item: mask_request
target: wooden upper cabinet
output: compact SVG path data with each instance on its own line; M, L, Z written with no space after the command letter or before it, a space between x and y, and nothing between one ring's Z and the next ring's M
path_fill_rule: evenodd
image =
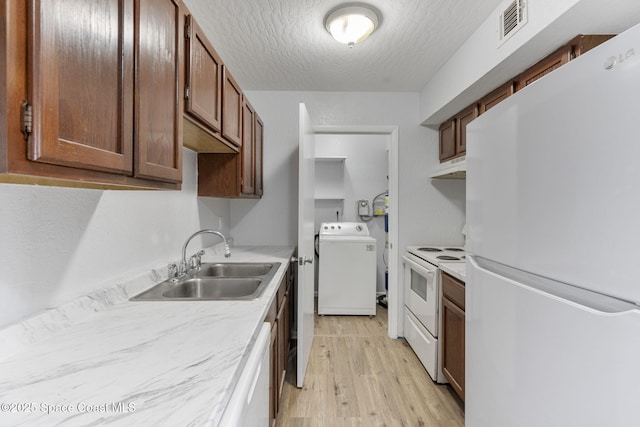
M478 108L477 104L473 104L465 109L449 120L441 124L439 131L439 159L442 162L461 156L466 152L466 125L478 116Z
M575 58L583 54L614 36L615 35L578 35L561 47L525 71L516 78L516 91L520 90Z
M519 75L516 79L516 91L520 90L529 85L565 64L569 62L572 58L572 49L570 45L565 45L560 48Z
M264 136L264 124L256 112L255 115L255 188L255 195L259 197L263 196L263 158Z
M12 124L2 131L0 181L97 188L156 188L177 189L182 178L182 103L184 32L184 18L182 0L105 0L98 2L50 0L7 0L1 5L0 28L4 42L0 55L3 83L9 91L2 107Z
M135 167L135 176L180 183L182 176L182 156L183 64L184 17L181 0L136 0L136 46L135 137L136 158Z
M264 126L262 121L246 98L242 101L242 124L241 129L243 138L239 153L212 153L202 152L198 153L198 195L207 197L252 198L260 198L263 194L263 138Z
M242 115L243 121L241 156L241 193L247 195L253 195L255 192L255 111L247 99L243 97L242 105L243 111Z
M223 68L223 82L222 101L223 105L222 124L222 136L234 144L238 147L242 145L242 139L243 123L242 119L243 103L242 104L243 97L241 89L225 65Z
M98 5L92 2L70 2L47 0L32 0L29 16L29 46L28 95L33 113L33 132L28 143L28 156L30 160L79 168L131 175L133 166L133 60L134 36L133 32L134 0L105 0Z
M461 155L466 152L466 126L473 120L478 117L478 108L477 104L473 104L461 112L456 116L456 156Z
M222 134L223 116L223 63L220 57L196 20L185 8L185 78L184 99L183 146L200 153L238 153L238 143L227 140Z
M482 114L487 111L513 94L515 90L515 86L513 81L509 81L487 95L482 98L478 103L478 114Z
M456 152L456 122L455 118L453 118L441 124L439 128L439 158L441 162L451 158L455 156Z
M185 93L185 112L213 132L220 133L222 123L222 61L192 15L188 15L186 19L186 60Z
M516 77L486 95L478 101L460 112L450 119L442 123L439 128L439 160L443 162L463 155L466 151L466 126L470 122L510 96L516 91L520 90L548 74L578 56L588 51L615 35L578 35L558 49Z
M568 62L585 53L614 36L613 34L608 34L586 35L579 34L557 50L521 74L516 79L516 91L517 91L529 85L544 76L557 69Z

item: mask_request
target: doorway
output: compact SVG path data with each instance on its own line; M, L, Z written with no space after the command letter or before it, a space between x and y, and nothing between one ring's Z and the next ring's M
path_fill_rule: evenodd
M377 239L377 295L386 294L385 302L388 306L388 319L387 335L392 338L398 338L398 256L397 252L398 226L397 212L398 176L397 168L398 148L397 126L353 126L341 127L323 126L314 128L316 144L315 225L316 233L322 222L363 222L367 224L371 236ZM360 202L366 201L367 207L359 210ZM389 203L385 209L385 196Z

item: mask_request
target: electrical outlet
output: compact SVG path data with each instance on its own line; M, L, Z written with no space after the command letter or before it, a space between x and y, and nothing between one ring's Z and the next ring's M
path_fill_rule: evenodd
M219 217L218 224L218 229L221 230L223 229L224 222L223 221L223 217Z

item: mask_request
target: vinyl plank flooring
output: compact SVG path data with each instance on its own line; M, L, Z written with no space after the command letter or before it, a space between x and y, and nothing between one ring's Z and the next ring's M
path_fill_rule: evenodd
M448 385L438 385L433 382L409 346L404 339L391 339L387 337L387 310L378 306L376 316L315 316L315 336L305 379L305 386L301 389L295 388L295 355L292 354L282 395L281 409L276 422L277 427L346 427L393 426L464 427L464 406Z

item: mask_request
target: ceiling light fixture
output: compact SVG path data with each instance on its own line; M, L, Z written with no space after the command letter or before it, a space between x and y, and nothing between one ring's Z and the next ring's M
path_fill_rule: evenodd
M339 42L352 47L356 44L360 43L370 36L377 27L379 23L379 15L371 6L364 4L344 4L330 11L325 18L325 26L328 32Z

